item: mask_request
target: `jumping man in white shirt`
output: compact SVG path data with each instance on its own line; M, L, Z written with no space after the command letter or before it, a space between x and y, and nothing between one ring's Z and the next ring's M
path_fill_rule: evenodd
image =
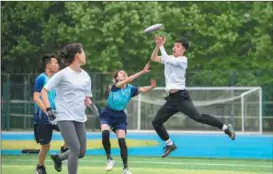
M47 111L47 115L52 122L56 119L61 133L65 141L68 145L69 149L68 151L59 155L51 155L52 161L53 159L55 169L59 172L63 169L61 167L62 161L68 159L67 165L69 174L77 174L78 166L78 159L84 157L86 150L86 132L85 123L87 119L85 112L86 106L90 106L92 103L91 99L92 95L91 88L91 79L87 72L86 72L80 67L86 63L86 59L85 54L83 48L81 44L76 43L67 45L61 53L61 57L64 57L65 62L68 66L57 73L49 80L42 90L42 98ZM48 91L51 91L52 89L56 89L56 97L55 101L56 105L56 114L50 106L48 99Z
M206 114L202 114L198 112L192 102L188 92L186 89L185 78L186 70L188 65L187 58L184 54L187 50L189 46L189 42L187 39L183 38L176 40L173 47L173 55L169 56L166 52L164 48L165 38L161 37L155 36L155 40L156 46L151 56L152 61L164 64L165 74L166 91L170 94L166 97L166 101L164 105L160 108L152 122L154 128L157 133L162 140L166 142L165 150L162 156L162 159L166 157L173 151L177 148L170 138L163 124L165 122L172 116L178 112L182 112L183 113L194 120L201 123L210 125L217 128L222 129L233 141L235 138L235 133L233 128L231 124L227 125L223 123L218 119L212 116ZM159 49L161 53L161 56L158 56Z

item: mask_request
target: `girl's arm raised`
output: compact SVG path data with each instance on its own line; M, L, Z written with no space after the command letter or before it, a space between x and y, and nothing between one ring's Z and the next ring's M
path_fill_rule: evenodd
M117 82L115 85L117 88L121 88L122 86L131 82L140 76L151 71L149 70L150 66L150 63L148 62L143 69L143 70L137 73L132 75L125 80Z
M144 87L140 87L138 91L141 93L145 93L150 91L156 87L156 81L152 79L150 82L150 86Z

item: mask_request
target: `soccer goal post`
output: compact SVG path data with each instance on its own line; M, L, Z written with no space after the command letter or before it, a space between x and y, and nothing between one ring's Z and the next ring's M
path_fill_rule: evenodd
M209 114L219 119L225 123L231 123L237 132L247 133L262 133L262 91L261 87L189 87L187 89L191 97L192 102L200 113ZM127 110L128 116L128 121L129 129L141 131L153 130L152 121L160 107L166 102L164 98L168 95L166 92L164 87L158 87L148 93L141 94L134 98L129 105ZM210 126L196 122L186 116L182 113L178 112L164 124L169 130L180 131L215 131L216 129Z

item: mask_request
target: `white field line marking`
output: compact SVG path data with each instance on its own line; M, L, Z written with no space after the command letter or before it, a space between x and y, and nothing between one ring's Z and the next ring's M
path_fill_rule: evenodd
M177 162L171 162L149 161L130 161L130 163L141 164L158 164L175 165L186 165L203 166L217 166L234 167L243 167L260 168L273 168L273 166L262 165L258 165L252 164L254 165L235 164L229 164L211 163L195 163ZM3 162L37 162L37 160L29 160L11 159L2 159L2 165L3 167ZM93 160L81 160L81 162L88 163L105 163L105 161ZM121 162L123 161L114 160L117 162ZM51 160L45 160L48 161L53 161Z

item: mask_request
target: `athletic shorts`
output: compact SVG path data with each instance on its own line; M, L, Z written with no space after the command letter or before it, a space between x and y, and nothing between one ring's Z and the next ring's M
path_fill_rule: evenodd
M125 112L123 111L115 111L108 108L105 108L100 111L99 120L100 118L100 124L108 124L112 129L115 133L115 130L127 130L127 116Z
M34 133L35 139L38 144L45 145L50 143L52 138L53 130L60 131L57 125L45 124L34 124Z

